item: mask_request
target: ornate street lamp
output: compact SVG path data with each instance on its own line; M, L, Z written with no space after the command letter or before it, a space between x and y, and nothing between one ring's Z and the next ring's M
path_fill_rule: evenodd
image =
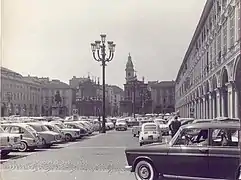
M102 102L102 133L104 133L106 132L105 125L105 69L106 63L111 61L113 59L115 50L115 46L117 46L112 42L114 41L109 41L107 42L109 51L109 55L107 57L106 48L106 35L102 34L101 37L101 41L95 41L95 43L91 43L91 47L93 55L93 57L97 62L101 62L102 68L102 91L103 95Z

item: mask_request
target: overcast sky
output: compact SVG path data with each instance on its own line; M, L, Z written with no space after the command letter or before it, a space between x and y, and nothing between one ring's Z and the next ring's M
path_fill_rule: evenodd
M18 72L24 75L32 75L42 77L48 76L52 79L59 79L66 82L74 76L80 77L88 75L88 71L92 76L101 76L101 66L93 60L90 47L90 43L99 39L100 33L107 33L107 40L113 40L116 44L116 52L113 61L108 64L106 77L107 83L122 86L125 81L125 67L128 55L130 51L137 74L140 79L144 76L146 80L175 80L179 68L198 22L206 0L174 0L170 1L164 0L3 0L2 8L4 9L2 22L3 28L3 57L2 66Z

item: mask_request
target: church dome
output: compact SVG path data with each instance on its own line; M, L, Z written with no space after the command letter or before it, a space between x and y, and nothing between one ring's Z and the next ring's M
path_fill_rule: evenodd
M130 53L129 52L128 60L126 64L126 68L133 68L134 67L131 56L130 57Z

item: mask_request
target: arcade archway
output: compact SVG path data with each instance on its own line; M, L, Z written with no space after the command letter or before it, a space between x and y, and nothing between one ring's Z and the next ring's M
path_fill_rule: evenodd
M234 82L235 84L238 97L237 100L238 102L235 104L239 107L236 107L238 111L237 113L238 113L237 115L240 119L241 117L241 61L239 56L238 61L236 67L236 71L234 72L235 74L234 73L235 80Z

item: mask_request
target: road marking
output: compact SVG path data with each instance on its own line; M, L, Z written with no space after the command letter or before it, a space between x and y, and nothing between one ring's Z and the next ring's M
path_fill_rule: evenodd
M69 147L67 148L74 149L124 149L128 147L124 146L119 146L121 147L115 146L109 146L111 147L105 146L85 146L87 147L83 146L81 147Z

